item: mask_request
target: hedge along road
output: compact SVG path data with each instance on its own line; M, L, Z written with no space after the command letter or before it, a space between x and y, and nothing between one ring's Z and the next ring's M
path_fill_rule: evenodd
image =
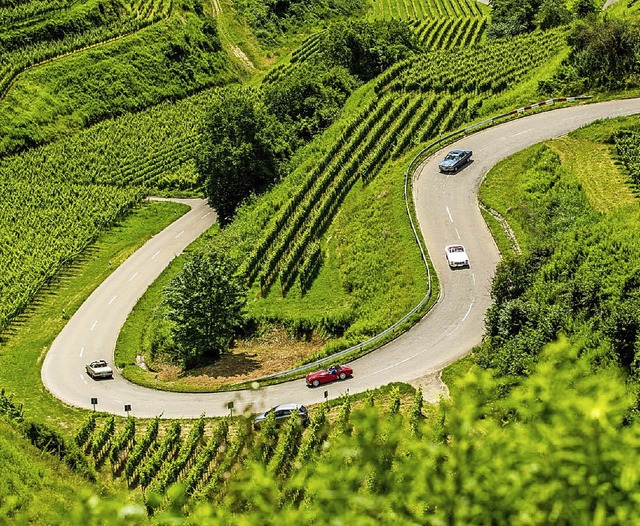
M129 383L115 371L114 380L92 380L85 374L84 365L94 359L106 358L112 361L116 340L127 316L139 298L171 260L215 221L215 214L203 201L189 200L192 210L150 240L117 269L101 284L72 317L51 346L42 368L43 383L52 394L67 404L90 409L92 396L98 399L96 410L123 415L125 403L131 406L131 415L138 417L190 418L229 415L229 402L234 402L235 412L258 411L281 403L294 402L309 405L323 401L325 389L333 399L348 390L352 394L379 387L392 381L413 382L436 372L467 353L483 339L484 315L490 304L490 286L500 255L478 208L477 192L485 174L500 160L535 143L558 136L599 119L640 113L640 99L627 99L565 108L516 119L460 139L447 147L473 150L473 162L456 174L440 175L437 166L445 151L437 152L420 165L414 176L414 198L419 224L441 285L441 295L438 302L424 318L407 332L373 352L353 362L354 378L313 389L300 379L255 390L207 393L179 393L154 390ZM449 270L445 259L444 246L453 243L464 243L470 258L470 269Z

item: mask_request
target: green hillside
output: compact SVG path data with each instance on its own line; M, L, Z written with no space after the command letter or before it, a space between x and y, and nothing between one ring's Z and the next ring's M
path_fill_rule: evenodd
M631 524L637 516L638 382L640 367L640 316L637 191L640 180L640 128L637 117L597 124L512 156L488 175L479 195L504 259L497 270L483 345L445 372L452 399L427 405L420 390L401 384L312 407L309 427L269 422L256 432L249 417L184 421L123 419L69 408L53 398L40 382L43 355L68 317L119 262L184 210L170 203L146 203L147 195L205 196L219 209L221 221L179 258L148 291L126 324L116 350L116 363L133 382L180 390L216 389L217 361L181 362L166 287L194 253L215 253L234 271L226 277L245 291L246 311L224 363L251 353L251 370L236 359L237 384L359 344L391 325L421 301L427 289L425 269L404 208L404 173L412 158L428 144L465 126L552 96L593 95L595 100L639 95L640 32L636 2L619 1L606 16L597 14L601 1L494 0L492 8L467 0L0 0L0 389L0 524L264 524L301 522L371 524ZM147 373L135 364L138 353L156 370ZM437 300L437 282L422 314Z

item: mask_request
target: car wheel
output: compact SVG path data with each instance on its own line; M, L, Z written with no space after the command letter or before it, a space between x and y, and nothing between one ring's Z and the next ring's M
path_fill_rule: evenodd
M341 372L339 376L340 380L345 380L347 376L346 373L342 372Z
M318 387L320 385L320 381L316 379L314 380L313 380L312 384L314 387Z

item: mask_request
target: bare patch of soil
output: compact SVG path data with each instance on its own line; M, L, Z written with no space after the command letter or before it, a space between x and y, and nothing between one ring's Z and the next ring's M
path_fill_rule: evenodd
M154 368L158 374L158 382L179 386L190 387L201 389L206 388L216 389L226 385L235 384L249 381L285 370L316 354L326 342L316 337L310 341L301 341L290 337L281 329L273 329L261 337L247 341L239 340L231 351L224 355L215 363L182 373L179 367L168 364L154 364Z

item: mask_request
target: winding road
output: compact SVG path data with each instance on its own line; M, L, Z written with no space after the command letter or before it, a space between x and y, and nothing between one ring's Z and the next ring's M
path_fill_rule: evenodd
M131 406L130 414L137 417L191 418L229 415L228 403L233 402L235 411L260 411L279 403L292 402L311 404L322 402L325 389L333 399L348 389L351 394L399 381L416 384L467 353L483 339L484 315L490 304L490 288L499 253L478 208L477 193L484 176L498 161L535 143L558 136L599 119L640 113L640 99L628 99L564 108L516 119L463 138L445 149L473 149L474 161L457 174L445 175L439 173L437 165L444 152L437 152L420 166L414 176L414 199L419 222L429 253L441 282L441 296L432 310L409 331L375 351L351 363L355 372L354 378L316 389L307 388L302 379L254 390L208 393L177 393L158 391L129 383L116 373L113 380L94 381L85 374L84 365L94 359L112 357L118 335L130 311L147 288L176 255L215 222L215 213L199 200L187 201L192 210L151 239L106 279L71 318L50 348L42 368L42 382L52 394L67 404L90 409L92 396L98 399L97 410L124 416L126 403ZM465 246L472 262L469 269L449 270L444 255L444 245L461 241Z

